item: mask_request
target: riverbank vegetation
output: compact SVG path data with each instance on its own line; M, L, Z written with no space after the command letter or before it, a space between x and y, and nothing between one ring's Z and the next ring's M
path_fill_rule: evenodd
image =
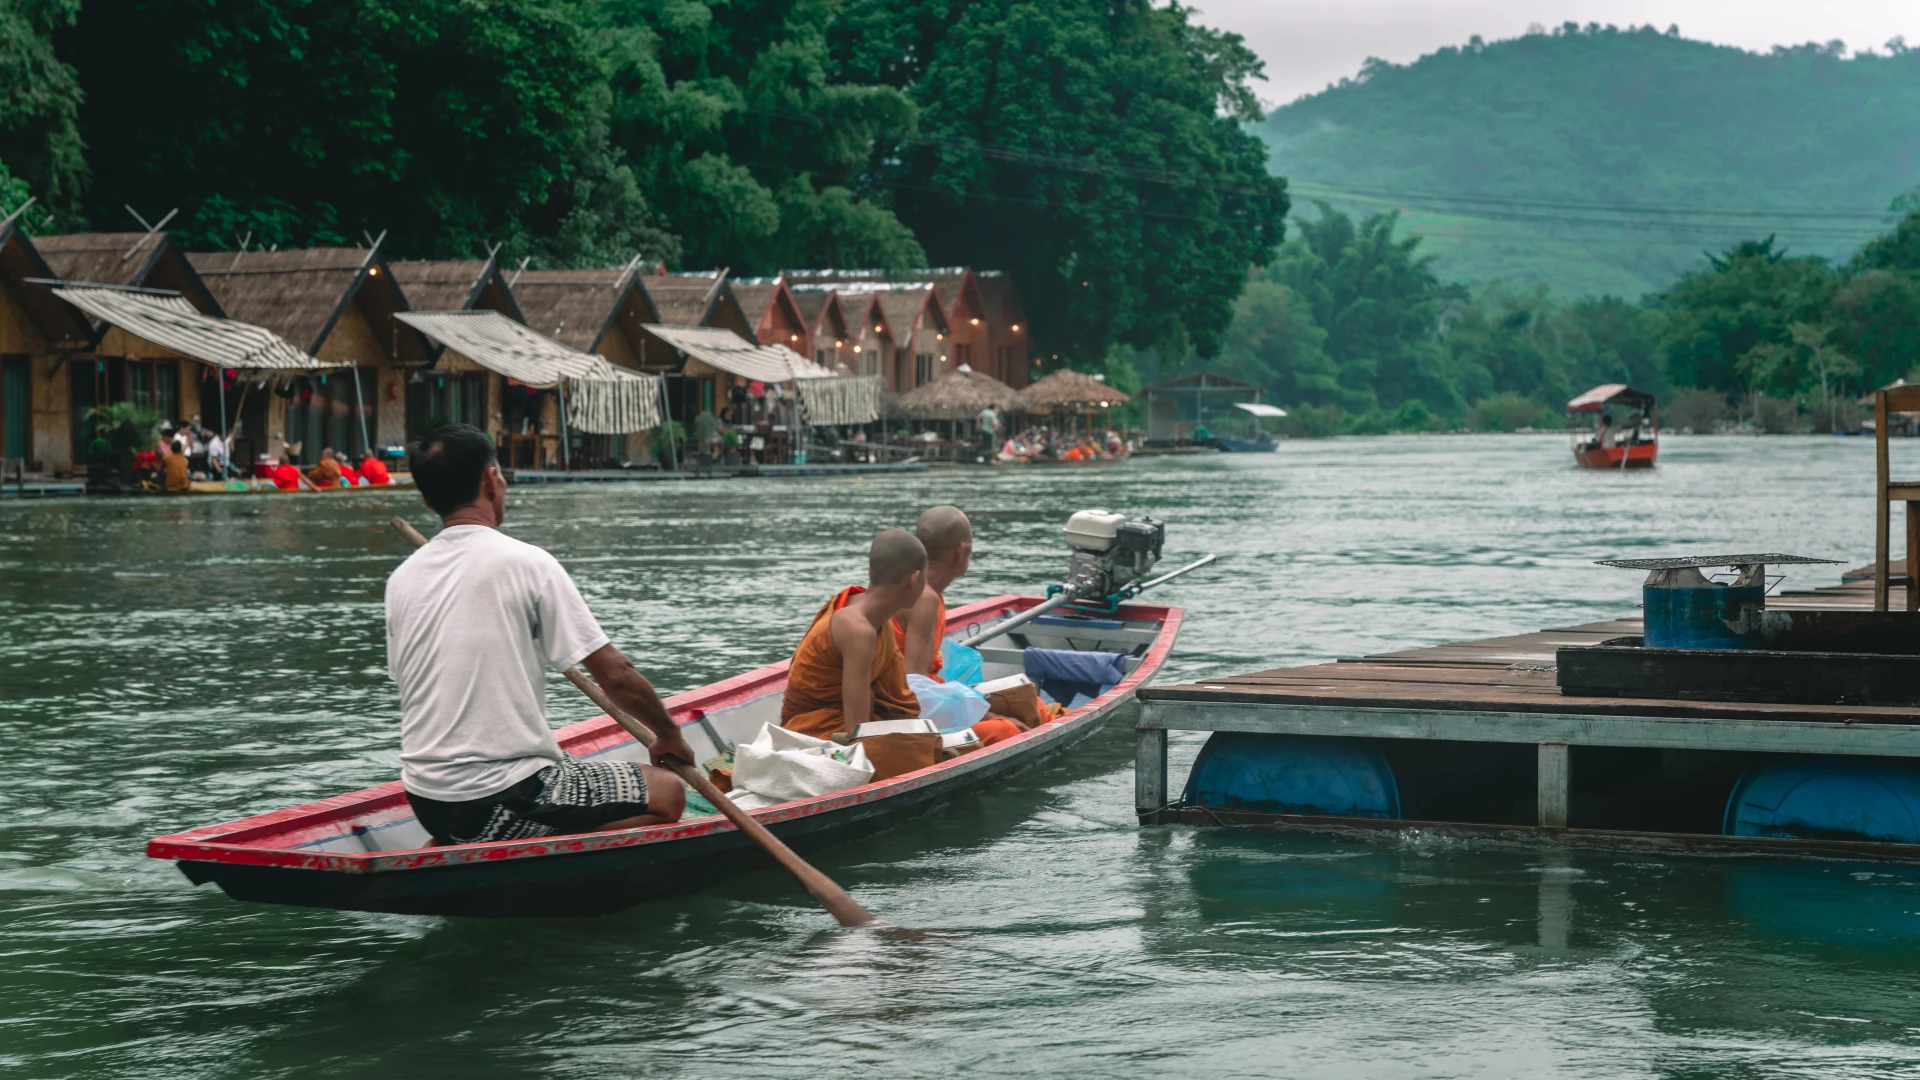
M0 6L0 191L12 210L29 190L40 199L31 223L43 231L129 230L178 210L166 225L195 249L361 245L383 232L388 258L477 258L498 243L503 259L541 266L620 265L632 258L753 275L795 266L882 267L972 265L1008 271L1021 283L1037 353L1101 357L1114 341L1171 354L1217 350L1246 266L1270 258L1289 207L1283 181L1269 174L1253 86L1261 65L1236 36L1208 30L1185 7L1081 0L239 0L212 5L194 0L20 0Z
M1191 359L1184 370L1206 367L1265 386L1291 413L1285 426L1295 435L1555 427L1564 401L1594 385L1620 381L1661 394L1663 424L1703 432L1732 427L1767 432L1858 430L1862 393L1913 373L1920 360L1920 199L1908 198L1897 226L1840 262L1792 253L1771 237L1742 241L1639 301L1606 295L1559 300L1544 287L1495 283L1478 288L1440 278L1420 236L1405 233L1393 212L1355 220L1323 202L1313 217L1295 219L1290 236L1267 265L1251 271L1218 359Z

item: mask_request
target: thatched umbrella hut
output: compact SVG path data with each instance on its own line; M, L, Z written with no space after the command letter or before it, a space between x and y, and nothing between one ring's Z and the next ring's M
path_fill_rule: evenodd
M962 367L936 380L920 386L900 396L898 406L902 414L911 419L924 420L972 420L985 407L1004 411L1013 407L1016 395L1013 389L994 377L967 367Z
M1070 369L1061 369L1016 392L1016 407L1025 412L1035 414L1064 413L1074 415L1102 413L1109 407L1131 401L1130 395L1086 374Z

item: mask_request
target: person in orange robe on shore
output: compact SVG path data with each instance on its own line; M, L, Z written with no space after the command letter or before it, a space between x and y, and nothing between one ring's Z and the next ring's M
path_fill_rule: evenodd
M918 539L901 528L880 532L869 549L869 586L844 588L821 608L797 647L790 666L781 717L783 727L819 738L851 737L858 725L867 721L912 718L921 715L918 699L907 686L904 661L893 634L887 630L890 621L920 598L925 586L926 554Z
M371 485L387 485L391 483L390 473L375 453L369 451L361 465L359 472Z

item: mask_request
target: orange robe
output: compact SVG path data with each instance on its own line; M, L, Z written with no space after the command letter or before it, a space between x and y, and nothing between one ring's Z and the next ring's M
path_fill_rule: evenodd
M935 649L932 657L930 670L923 674L937 682L943 682L940 673L942 666L941 646L946 634L946 607L943 595L939 595L939 605L935 643ZM891 624L896 644L904 656L906 644L906 628L897 616Z
M342 474L338 463L331 459L323 459L306 474L308 479L317 487L323 488L336 486L340 480Z
M174 450L161 461L165 489L172 492L187 491L190 486L190 462L186 456Z
M838 592L817 614L795 652L789 670L781 717L783 727L823 739L845 729L845 719L842 695L843 661L831 633L831 615L846 606L851 597L866 590L856 586ZM907 686L904 659L893 634L876 634L876 648L869 675L874 713L884 719L912 718L921 715L918 699Z
M368 458L363 464L360 470L360 475L373 485L385 485L391 482L390 474L384 465L376 459Z

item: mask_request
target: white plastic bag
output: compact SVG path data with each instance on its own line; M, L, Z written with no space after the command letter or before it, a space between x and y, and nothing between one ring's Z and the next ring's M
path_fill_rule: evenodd
M736 745L732 785L776 802L807 798L866 784L872 779L874 769L861 745L843 746L768 723L750 743Z
M939 682L920 674L908 674L907 679L910 688L919 700L921 716L933 721L941 735L967 729L987 714L989 705L985 697L972 688L961 683Z

